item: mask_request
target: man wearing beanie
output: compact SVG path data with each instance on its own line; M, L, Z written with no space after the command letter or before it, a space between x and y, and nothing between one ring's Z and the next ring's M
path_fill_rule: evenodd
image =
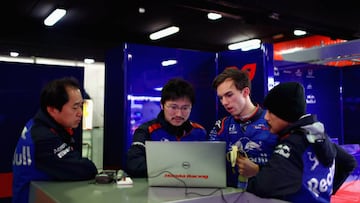
M317 120L315 115L306 114L306 103L304 89L300 83L294 82L284 82L274 87L265 98L264 102L264 106L267 110L265 116L265 120L269 123L270 132L278 135L279 141L268 163L256 171L251 162L247 159L241 157L237 159L237 164L239 168L239 173L247 177L252 177L248 183L247 191L264 198L274 198L296 203L325 202L330 202L332 193L334 194L352 171L356 168L357 163L353 156L344 151L341 147L331 142L324 130L323 124Z
M273 113L283 120L290 122L294 122L298 120L302 116L306 114L306 103L304 93L304 89L302 85L296 82L290 82L284 83L279 85L272 89L266 97L264 103L265 108L266 108Z

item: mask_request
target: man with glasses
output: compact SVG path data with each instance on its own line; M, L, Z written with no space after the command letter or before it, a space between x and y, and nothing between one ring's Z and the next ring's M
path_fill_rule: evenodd
M192 107L195 101L195 91L192 85L188 82L179 78L175 78L168 81L162 89L161 100L161 110L157 117L157 118L144 123L135 130L133 137L133 141L127 155L127 173L133 177L147 177L147 172L145 150L145 140L160 141L207 141L207 133L204 127L197 123L190 121L189 118Z

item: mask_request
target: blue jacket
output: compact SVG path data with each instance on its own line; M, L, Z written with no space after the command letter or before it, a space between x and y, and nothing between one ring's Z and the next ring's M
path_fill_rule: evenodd
M127 172L130 176L135 177L147 177L147 170L145 150L145 140L160 141L207 141L207 133L203 126L197 123L188 120L181 126L177 127L172 125L165 120L163 110L158 114L157 118L142 124L135 131L133 137L133 141L127 154Z
M67 130L55 123L56 122L46 114L41 111L39 111L34 118L28 121L22 132L17 144L14 155L13 164L13 194L12 201L15 203L27 203L29 198L29 189L31 181L44 181L53 180L51 181L62 180L84 180L94 178L97 173L97 169L94 163L87 158L83 158L79 152L74 150L74 139L71 134L71 129Z
M215 125L211 131L209 137L210 141L225 141L227 144L227 151L228 153L231 149L234 144L240 149L246 152L248 158L261 167L263 165L267 163L278 140L277 136L269 132L268 126L266 121L264 118L266 111L259 106L258 106L256 111L251 117L246 120L237 120L232 116L224 117L223 119L216 121ZM231 163L227 160L227 185L231 187L243 187L238 184L238 177L239 175L237 167L232 168Z
M339 188L349 174L356 166L355 159L349 154L340 149L336 144L332 143L328 137L324 132L323 125L317 121L315 116L307 115L279 133L280 140L276 147L268 164L262 167L257 175L249 180L247 190L256 195L265 198L275 198L296 203L309 203L318 202L329 203L334 188ZM334 163L338 161L344 165L339 169Z

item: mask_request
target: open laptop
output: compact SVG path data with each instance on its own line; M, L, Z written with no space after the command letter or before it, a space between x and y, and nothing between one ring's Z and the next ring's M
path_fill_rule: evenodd
M225 156L226 152L226 142L201 141L177 142L147 141L145 142L148 176L148 182L149 186L183 187L226 188L226 160Z

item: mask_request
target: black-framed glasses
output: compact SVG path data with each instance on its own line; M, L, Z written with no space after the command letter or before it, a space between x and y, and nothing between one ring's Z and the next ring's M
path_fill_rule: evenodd
M186 105L179 107L178 105L172 104L170 105L165 105L165 106L169 111L174 112L178 111L179 110L184 113L188 113L190 112L192 107L190 106L192 105Z

